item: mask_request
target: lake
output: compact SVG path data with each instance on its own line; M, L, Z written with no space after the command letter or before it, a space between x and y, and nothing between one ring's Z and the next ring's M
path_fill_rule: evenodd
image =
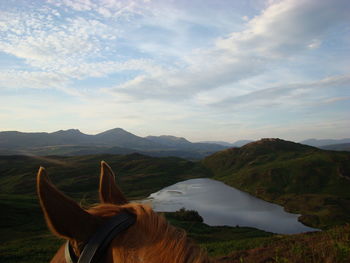
M208 179L202 179L192 179L177 183L150 195L147 200L152 206L155 211L164 212L170 212L178 210L183 207L187 209L196 210L203 217L204 223L214 226L224 225L233 226L244 226L253 227L274 233L289 234L313 231L318 230L304 225L297 220L300 215L285 212L281 206L267 202L252 196L249 194L236 189L216 180Z

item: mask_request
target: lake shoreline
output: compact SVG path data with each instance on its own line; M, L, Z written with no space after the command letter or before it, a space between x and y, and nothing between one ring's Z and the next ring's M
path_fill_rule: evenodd
M227 185L219 181L207 178L198 178L180 182L164 188L152 194L142 202L147 202L151 204L154 210L160 212L173 212L183 207L187 209L196 210L204 218L204 223L213 226L242 226L258 228L269 232L281 234L292 234L308 232L319 231L319 229L309 227L301 223L298 219L301 214L293 214L286 211L282 206L265 201L240 190Z

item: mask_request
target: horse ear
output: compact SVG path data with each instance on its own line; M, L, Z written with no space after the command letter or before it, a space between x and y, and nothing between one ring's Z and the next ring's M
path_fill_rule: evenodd
M109 203L121 205L127 203L127 200L117 185L115 180L115 176L112 170L108 164L102 160L101 165L101 173L100 177L99 194L101 203Z
M63 238L80 242L86 241L98 226L99 220L84 210L73 200L67 197L52 184L49 179L44 168L40 167L37 177L37 191L39 198L41 207L44 213L47 224L51 231L56 235Z

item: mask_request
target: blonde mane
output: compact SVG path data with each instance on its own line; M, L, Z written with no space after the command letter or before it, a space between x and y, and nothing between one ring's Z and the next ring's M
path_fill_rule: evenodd
M133 203L120 206L110 204L103 204L95 206L89 209L88 212L98 217L107 218L114 216L122 211L129 211L137 216L137 222L124 233L113 240L111 246L108 256L112 262L128 262L132 263L141 262L159 262L176 263L180 262L193 263L201 263L210 262L206 253L191 240L187 236L186 232L169 224L163 216L156 213L147 205Z

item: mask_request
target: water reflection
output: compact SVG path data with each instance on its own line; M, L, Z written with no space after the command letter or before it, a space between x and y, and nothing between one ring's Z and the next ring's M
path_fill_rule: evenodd
M192 179L175 184L150 195L148 199L156 211L175 211L183 207L198 211L203 218L205 223L209 225L249 226L276 233L287 234L298 233L317 230L312 228L308 227L297 221L298 215L285 212L281 206L275 205L254 197L246 193L226 185L221 182L209 179Z

